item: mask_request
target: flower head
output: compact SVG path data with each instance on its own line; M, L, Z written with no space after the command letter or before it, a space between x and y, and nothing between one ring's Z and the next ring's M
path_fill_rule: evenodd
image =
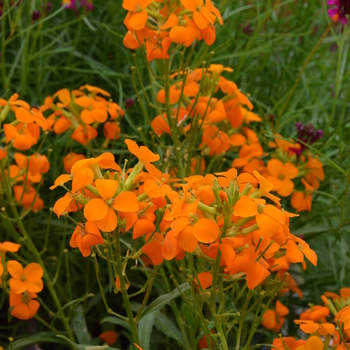
M346 25L348 22L346 15L350 15L350 0L328 0L327 4L329 5L327 6L335 6L328 10L328 13L331 19L336 22L339 21L343 24Z

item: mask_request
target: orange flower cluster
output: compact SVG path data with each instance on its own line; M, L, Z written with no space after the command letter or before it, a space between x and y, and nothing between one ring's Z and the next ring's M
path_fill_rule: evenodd
M261 118L251 111L254 107L247 97L240 91L235 83L221 75L224 71L233 72L232 68L226 68L218 64L212 64L206 69L198 69L181 72L182 79L170 85L169 103L174 106L172 113L177 126L184 136L194 130L202 129L203 133L200 146L203 156L214 156L227 152L231 149L240 149L239 155L240 159L232 165L236 167L245 165L252 156L259 157L263 155L263 149L255 132L247 126L253 122L260 122ZM155 117L152 122L152 126L156 134L161 135L165 133L171 134L166 114ZM157 96L159 102L166 104L165 90L161 89ZM177 73L170 77L177 79ZM217 94L222 97L213 97Z
M172 2L159 0L123 0L123 8L128 11L124 23L128 30L124 40L124 45L130 49L136 49L145 45L148 60L159 59L169 59L169 49L173 43L189 47L197 40L199 41L204 40L208 46L212 45L215 41L216 35L215 22L217 21L222 25L223 21L219 10L212 4L211 0L181 0L176 2Z
M286 349L295 350L322 350L331 347L336 350L344 350L349 348L350 336L350 288L342 288L339 295L332 292L326 292L321 298L325 306L315 305L301 313L298 320L293 321L300 326L301 331L311 336L306 340L297 340L291 337L278 338L273 341L273 345L282 350ZM331 319L331 312L333 315L333 319Z
M179 181L170 178L169 174L164 174L151 164L160 158L144 146L139 147L134 141L126 140L129 151L139 159L134 169L123 170L116 164L112 153L105 153L96 158L80 160L71 167L71 174L62 175L58 177L51 189L63 185L67 190L66 195L57 201L53 211L59 216L82 208L86 222L78 223L69 244L74 248L79 248L83 256L90 255L92 247L98 244L104 244L104 237L118 228L126 233L132 229L132 236L134 240L142 238L143 244L138 256L143 253L149 259L148 263L159 266L164 260L183 259L186 253L192 253L207 260L216 259L220 253L220 262L229 280L231 276L245 276L248 288L253 289L260 284L273 272L288 270L290 263L304 263L304 256L316 266L317 256L304 241L289 232L289 218L295 215L282 210L279 204L279 199L270 193L274 186L258 173L237 175L236 169L231 169L226 172L203 176L196 175L183 179L187 183L170 186L171 181ZM203 286L208 287L211 283L209 273L202 275ZM156 217L161 217L158 233L155 224ZM71 190L65 186L67 182L71 182Z
M49 171L50 165L46 156L38 153L35 153L28 157L20 153L14 153L15 164L9 166L9 181L12 186L13 184L13 189L16 201L26 209L37 210L41 210L45 204L40 197L38 190L33 187L32 184L38 184L42 183L43 175Z
M273 190L277 192L281 196L286 197L291 195L291 205L297 212L310 211L312 203L312 193L320 187L320 181L324 181L324 174L322 162L317 158L313 157L308 151L304 151L298 158L295 151L300 149L300 145L289 140L284 140L281 135L275 135L275 142L270 142L269 146L276 149L275 153L271 156L274 159L269 160L265 169L261 171L274 186ZM294 190L295 185L293 181L300 179L300 184L305 190Z
M72 129L72 139L81 144L86 145L90 140L95 139L98 135L97 127L101 124L105 124L103 130L105 138L109 140L117 140L120 136L120 131L119 122L124 113L120 106L111 100L109 93L99 88L88 85L84 85L78 90L72 90L71 92L67 89L60 90L52 96L46 97L44 104L40 108L41 112L52 111L47 120L49 130L54 132L58 135Z
M20 150L28 150L39 141L41 130L45 131L49 128L47 122L40 109L36 107L31 108L27 102L18 99L18 94L13 94L8 101L0 98L0 120L3 122L11 110L15 113L15 120L11 123L3 125L3 129L5 134L5 140L6 144L12 143L14 148Z
M21 245L10 242L4 242L0 244L0 284L2 276L4 273L4 265L8 276L10 274L9 284L10 290L9 294L10 296L9 300L11 311L11 315L22 320L27 320L34 317L40 306L39 302L35 300L37 297L37 293L42 291L43 287L43 280L42 282L43 271L42 267L36 263L30 263L24 269L21 264L15 260L10 260L5 264L6 252L8 251L14 253L18 251Z

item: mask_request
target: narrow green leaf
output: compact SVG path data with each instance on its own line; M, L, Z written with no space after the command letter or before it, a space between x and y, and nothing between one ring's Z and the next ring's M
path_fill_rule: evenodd
M147 314L138 324L138 333L140 341L140 345L143 350L147 350L150 349L150 343L152 331L155 321L155 319L159 311L160 310L155 311Z
M179 286L180 290L176 289L169 293L161 296L156 299L147 307L145 309L141 315L140 320L148 314L152 312L160 310L166 305L170 303L170 301L176 298L180 295L180 291L183 293L188 290L190 289L190 285L187 282Z
M57 335L57 337L63 339L72 346L75 348L73 349L82 350L121 350L119 349L110 347L107 345L97 346L93 345L79 344L73 342L69 339L66 337L62 335Z
M155 323L156 328L166 335L177 341L184 348L186 346L182 335L177 326L165 315L161 313L158 313L156 318Z
M124 320L118 318L116 317L110 316L101 320L100 323L108 323L121 326L126 329L129 330L130 330L130 326L128 322Z
M15 350L16 349L22 350L23 349L30 345L38 343L42 344L45 343L55 343L64 344L64 342L56 337L56 334L53 332L44 332L29 336L25 336L24 338L16 340L12 343L12 345L11 349Z
M74 311L72 319L73 329L74 333L76 334L77 338L80 343L87 343L87 344L91 343L92 339L91 335L89 333L86 322L84 313L83 308L80 304Z

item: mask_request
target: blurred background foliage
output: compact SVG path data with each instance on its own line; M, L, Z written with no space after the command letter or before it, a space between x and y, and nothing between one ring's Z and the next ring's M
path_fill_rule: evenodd
M254 1L234 0L215 1L224 18L224 27L217 27L217 40L210 49L199 44L193 55L191 68L201 67L204 60L234 68L233 79L243 92L248 93L257 113L264 119L258 130L268 142L274 132L280 133L287 137L297 137L296 122L309 123L324 131L324 137L312 146L312 152L320 157L324 164L326 179L315 193L311 213L304 212L291 222L291 231L305 239L316 252L319 260L317 267L308 266L306 272L294 271L304 295L302 300L294 299L294 305L306 306L309 302L320 303L319 297L327 290L337 292L342 286L350 286L350 202L349 197L350 169L349 144L350 136L350 45L349 26L335 24L308 64L287 108L283 111L285 104L305 61L320 39L329 24L326 1L302 0L258 0ZM1 22L0 97L7 98L16 92L33 106L42 104L45 97L62 88L74 89L84 84L98 86L110 92L114 100L125 108L125 99L136 98L131 79L131 68L135 63L132 53L123 46L123 37L126 31L123 22L126 12L121 8L122 0L93 0L94 9L88 13L78 6L78 12L61 7L61 1L51 1L53 7L45 0L3 0ZM52 252L46 256L46 261L62 283L62 293L65 293L64 257L55 255L58 246L68 248L69 236L75 227L71 224L65 225L64 220L59 221L46 210L37 214L29 230L38 237L38 245ZM77 276L84 273L86 292L92 290L90 277L93 272L93 265L89 258L83 265L79 252L69 252L69 261ZM52 137L45 147L54 149L50 161L52 182L62 170L61 157L67 144L63 137L58 144ZM128 112L121 126L123 134L138 134L135 128L147 126L136 103ZM100 315L94 307L102 300L97 292L93 298L85 297L83 304L89 321L98 322ZM149 81L139 52L136 58L145 84ZM48 193L45 202L48 210L59 194ZM117 295L111 305L118 309L122 299ZM49 226L50 245L57 241L56 247L45 246ZM0 240L11 237L0 229ZM109 281L105 288L110 291L114 281ZM115 146L125 148L120 140ZM283 207L291 209L287 201ZM291 313L289 327L293 327ZM74 286L75 274L70 282ZM155 286L162 291L164 286Z

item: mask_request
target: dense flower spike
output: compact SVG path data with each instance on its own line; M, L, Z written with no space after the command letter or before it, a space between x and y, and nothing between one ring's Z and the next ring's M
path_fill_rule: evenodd
M216 32L214 24L216 20L222 25L223 21L220 13L210 0L205 1L201 0L192 1L182 0L173 5L165 1L139 0L123 0L123 8L128 11L124 23L128 30L124 40L124 45L130 49L136 49L145 44L145 48L147 52L147 57L149 61L156 59L169 59L169 50L172 44L184 45L188 47L196 41L204 40L207 45L212 45L215 41Z

